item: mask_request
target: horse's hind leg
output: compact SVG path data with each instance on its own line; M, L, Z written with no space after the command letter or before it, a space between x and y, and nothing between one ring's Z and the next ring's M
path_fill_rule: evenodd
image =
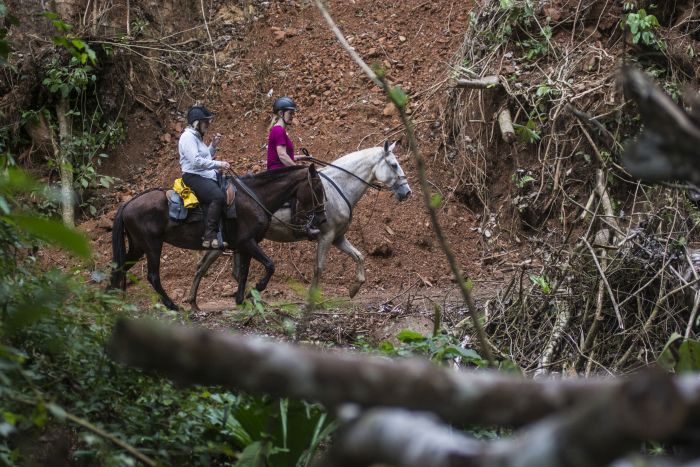
M164 305L169 309L174 310L178 310L178 308L169 297L161 285L160 276L160 259L162 250L163 242L155 240L149 243L147 253L146 251L148 273L147 274L148 280L156 292L160 295Z
M200 311L196 302L198 288L203 277L212 265L221 255L223 251L217 250L213 250L206 252L199 262L197 268L190 291L188 302L190 304L193 311Z
M240 255L240 267L238 283L238 289L236 293L236 303L239 304L243 303L245 296L245 290L247 282L248 277L251 258L250 254L241 252Z
M362 254L350 243L344 235L342 235L334 241L334 245L339 249L350 256L356 263L356 282L350 289L349 294L351 298L355 296L365 281L364 258Z

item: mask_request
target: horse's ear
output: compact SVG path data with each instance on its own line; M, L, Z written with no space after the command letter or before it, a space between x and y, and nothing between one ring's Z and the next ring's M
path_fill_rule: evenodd
M308 169L311 176L313 177L317 176L317 171L314 163L312 163L309 167L309 169Z
M389 145L389 141L387 139L384 143L383 150L384 148L384 153L386 154L388 153L390 149Z
M388 152L393 152L393 151L396 146L397 142L395 141L392 143L391 144L388 149Z

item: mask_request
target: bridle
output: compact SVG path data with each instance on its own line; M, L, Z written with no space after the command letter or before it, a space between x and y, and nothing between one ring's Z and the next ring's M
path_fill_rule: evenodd
M339 170L357 179L367 186L378 191L383 191L384 189L381 185L374 183L367 182L362 178L350 171L342 167L336 165L316 158L310 155L309 151L305 148L300 149L304 155L304 159L300 158L296 160L308 160L327 167L331 167ZM385 150L382 159L385 162L396 177L396 181L388 188L394 191L398 190L401 186L408 185L408 181L405 175L400 175L397 168L395 168L386 160L387 153Z

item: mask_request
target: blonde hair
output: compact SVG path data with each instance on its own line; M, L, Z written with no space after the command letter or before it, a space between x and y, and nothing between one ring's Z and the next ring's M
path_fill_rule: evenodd
M269 132L272 128L274 126L281 120L284 118L276 114L273 114L269 125L267 131Z

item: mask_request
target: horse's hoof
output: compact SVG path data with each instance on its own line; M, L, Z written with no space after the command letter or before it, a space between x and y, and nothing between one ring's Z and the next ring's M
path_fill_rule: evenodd
M358 282L357 282L350 288L349 293L349 297L352 298L358 293L363 284L364 283Z
M307 230L307 238L309 241L313 241L317 240L321 232L319 229L311 228Z

